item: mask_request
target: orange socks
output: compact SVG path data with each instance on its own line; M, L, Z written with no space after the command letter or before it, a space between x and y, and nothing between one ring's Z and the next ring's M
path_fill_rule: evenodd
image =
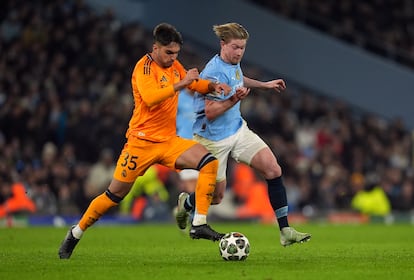
M106 213L109 209L118 204L111 200L106 194L107 193L103 193L95 198L91 203L79 222L79 227L84 231L89 227L93 225L100 217Z
M195 193L196 207L196 213L203 215L207 215L209 208L213 198L213 194L215 189L216 183L216 176L218 168L218 160L216 159L211 161L201 168L199 175Z

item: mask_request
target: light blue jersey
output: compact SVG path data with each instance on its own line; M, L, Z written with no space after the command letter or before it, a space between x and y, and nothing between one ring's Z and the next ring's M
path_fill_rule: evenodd
M187 89L183 89L179 94L177 115L176 118L177 134L183 138L191 139L193 138L193 134L192 130L194 121L195 120L195 116L193 108L193 96L189 93Z
M219 55L215 55L207 64L204 69L200 74L201 78L228 84L231 88L231 91L228 96L220 95L209 94L205 95L196 93L194 97L194 110L196 114L196 119L192 129L194 133L207 139L214 141L218 141L226 138L236 133L242 125L243 121L240 110L240 102L237 103L228 110L214 120L210 121L206 118L205 111L205 98L213 100L225 100L229 98L235 93L236 89L243 86L243 75L240 64L234 65L224 62Z

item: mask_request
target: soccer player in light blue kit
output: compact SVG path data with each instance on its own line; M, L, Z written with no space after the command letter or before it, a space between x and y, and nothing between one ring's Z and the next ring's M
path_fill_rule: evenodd
M258 171L267 181L269 199L276 216L280 231L280 244L284 246L308 241L312 236L308 233L302 233L289 226L288 219L288 208L286 192L282 177L282 171L274 154L268 146L259 136L249 129L240 112L240 101L249 94L250 88L273 89L280 93L286 88L285 83L282 79L278 79L265 82L249 78L243 75L240 62L244 54L249 35L246 29L238 23L228 23L220 25L216 25L212 28L220 41L220 54L215 56L209 61L200 75L202 78L228 84L232 89L231 93L227 96L217 93L212 93L207 95L195 94L194 107L196 115L196 120L193 127L194 139L205 146L219 161L219 167L217 175L217 183L213 197L212 204L219 204L223 198L226 186L226 172L228 157L230 156L239 162L245 163ZM194 207L194 194L181 193L178 199L178 211L176 215L177 224L182 229L186 227L188 214Z

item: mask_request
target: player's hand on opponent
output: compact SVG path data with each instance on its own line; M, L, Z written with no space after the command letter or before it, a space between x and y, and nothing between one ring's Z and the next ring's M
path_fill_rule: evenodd
M217 94L218 95L222 95L227 96L231 91L231 87L228 85L224 83L212 83L213 88L213 93Z
M286 89L286 85L284 81L285 80L279 79L275 79L277 80L273 80L265 82L264 83L264 88L271 89L273 89L277 91L278 92L280 92Z

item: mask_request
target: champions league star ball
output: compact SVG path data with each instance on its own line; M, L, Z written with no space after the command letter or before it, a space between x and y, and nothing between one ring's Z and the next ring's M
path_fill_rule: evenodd
M241 233L237 232L231 232L226 234L220 239L219 244L219 251L222 258L227 261L240 261L245 260L248 256L250 252L250 245L249 241L246 236Z

